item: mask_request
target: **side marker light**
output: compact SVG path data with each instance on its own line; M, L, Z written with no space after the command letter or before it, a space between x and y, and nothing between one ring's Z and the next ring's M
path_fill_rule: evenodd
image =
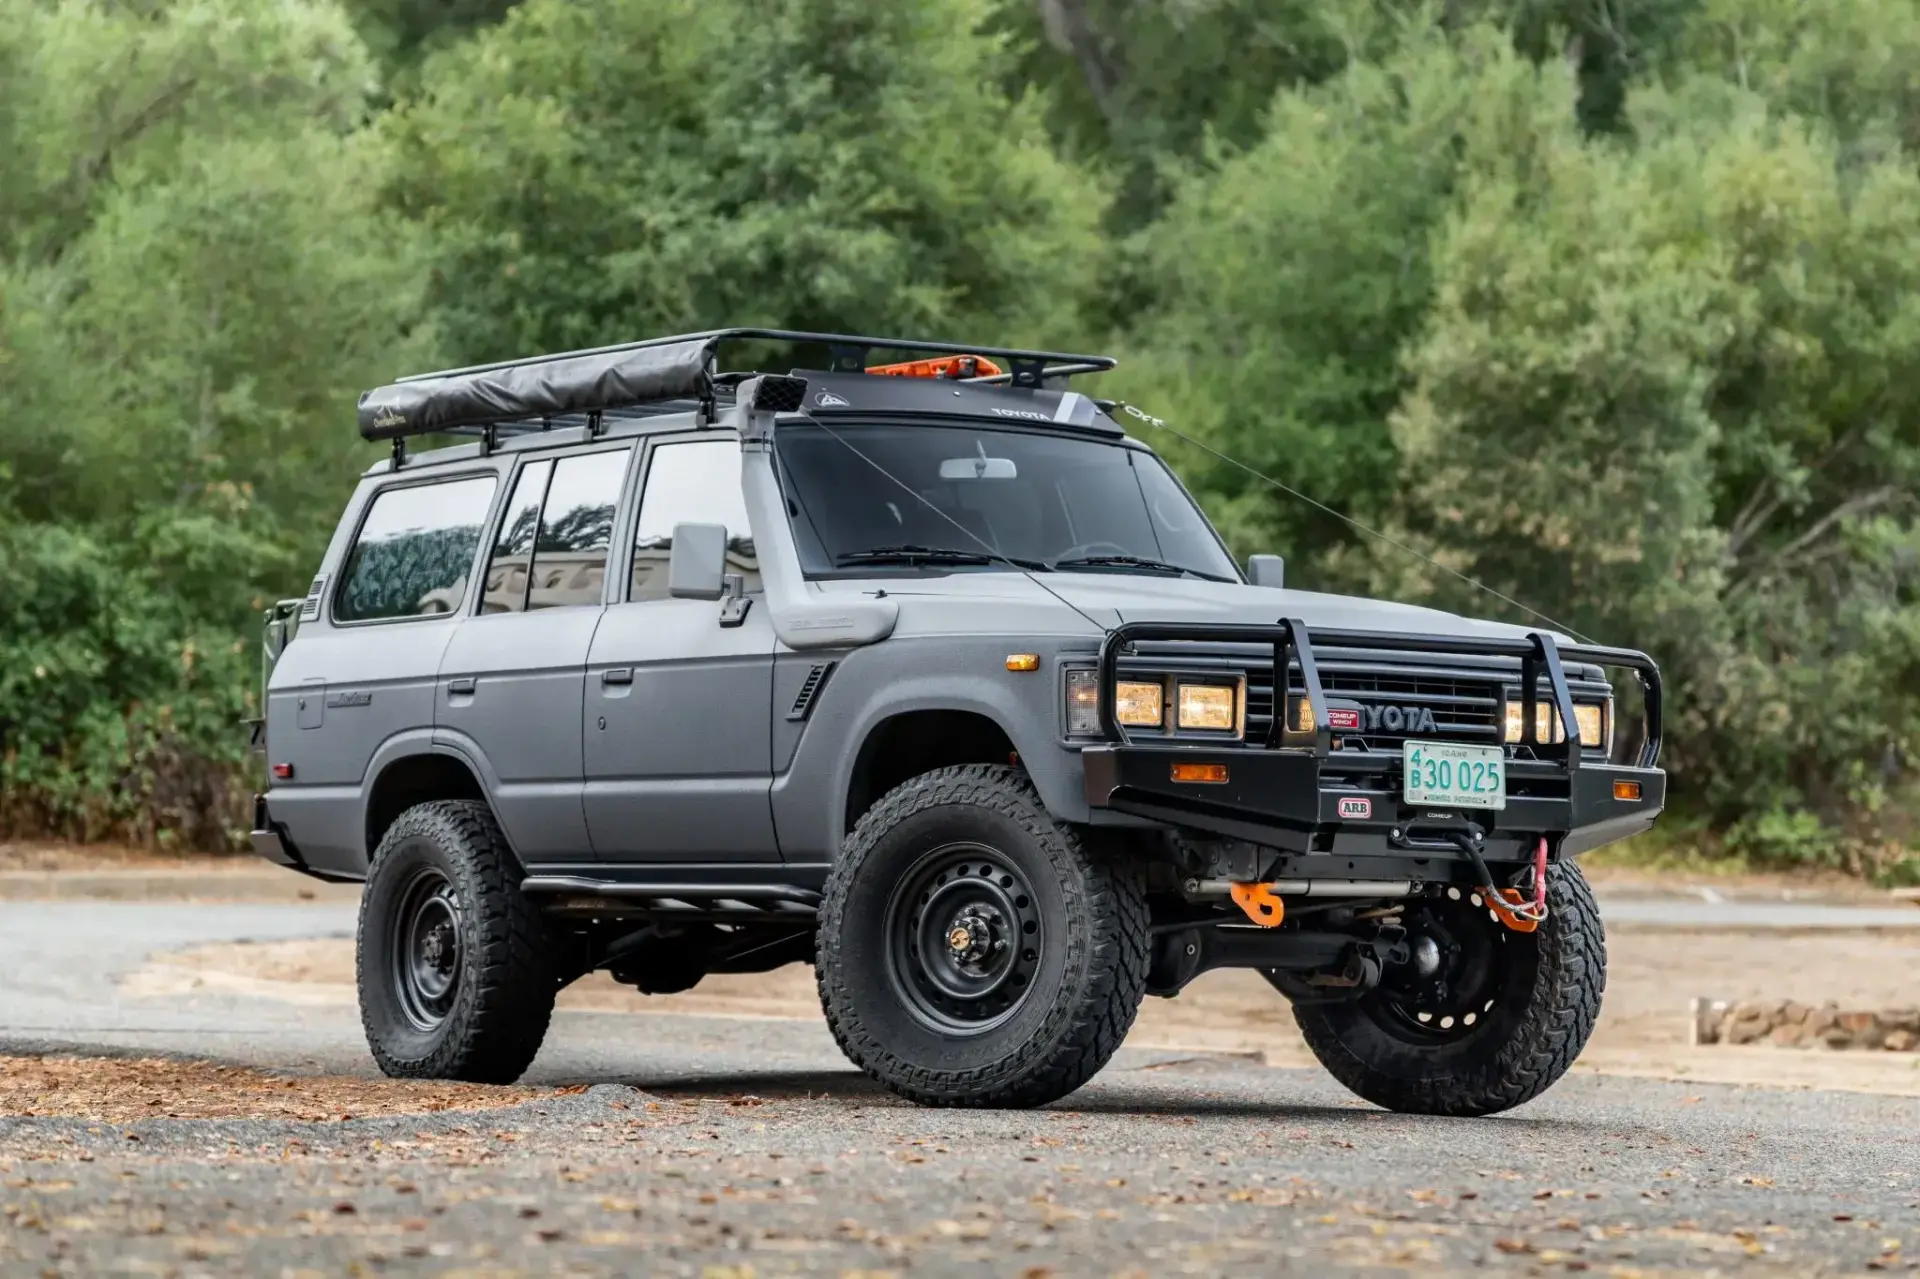
M1228 766L1222 763L1188 763L1176 762L1171 765L1171 779L1176 782L1217 784L1229 781Z
M1637 781L1616 780L1613 784L1613 795L1616 800L1623 801L1639 801L1642 797L1642 784Z
M1040 666L1040 655L1029 653L1009 654L1005 661L1006 669L1011 672L1030 672L1038 670Z

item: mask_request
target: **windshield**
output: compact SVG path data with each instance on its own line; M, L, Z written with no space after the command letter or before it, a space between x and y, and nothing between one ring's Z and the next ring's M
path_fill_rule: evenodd
M916 571L952 572L1004 567L996 555L1035 570L1148 573L1239 581L1239 574L1208 522L1164 465L1150 453L1113 443L1037 433L944 425L835 424L832 434L814 424L783 425L775 436L802 564L808 575Z

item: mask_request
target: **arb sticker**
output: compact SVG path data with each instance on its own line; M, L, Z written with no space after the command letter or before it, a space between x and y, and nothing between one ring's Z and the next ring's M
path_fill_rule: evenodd
M1370 798L1361 797L1340 798L1338 806L1339 817L1350 819L1369 819L1372 814L1372 802Z

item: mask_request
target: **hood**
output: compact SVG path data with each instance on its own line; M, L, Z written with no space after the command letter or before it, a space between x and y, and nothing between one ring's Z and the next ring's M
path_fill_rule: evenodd
M1394 602L1316 592L1140 574L1055 572L1028 577L1015 572L969 571L942 576L834 581L814 584L824 593L884 591L900 608L896 636L981 633L1098 635L1102 629L1130 622L1271 623L1286 617L1300 618L1309 628L1523 639L1532 628L1463 617L1440 610ZM1550 631L1563 644L1571 640Z

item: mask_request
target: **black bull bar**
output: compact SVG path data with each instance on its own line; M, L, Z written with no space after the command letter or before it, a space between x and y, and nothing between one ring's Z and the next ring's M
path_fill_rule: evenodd
M1458 858L1461 836L1483 843L1489 860L1522 859L1544 835L1557 855L1571 855L1648 829L1665 805L1665 774L1656 767L1662 743L1662 686L1658 666L1636 650L1560 643L1543 631L1512 638L1325 630L1311 631L1301 619L1284 619L1272 624L1130 623L1109 632L1099 653L1098 714L1104 741L1083 751L1086 797L1090 806L1302 854L1331 853L1363 858ZM1437 811L1403 801L1399 752L1334 751L1328 703L1314 654L1316 645L1437 656L1512 657L1520 659L1521 750L1508 749L1506 808ZM1117 721L1115 706L1120 656L1130 644L1162 641L1271 645L1274 674L1272 724L1264 741L1220 743L1163 737L1141 741ZM1584 757L1564 664L1570 662L1633 671L1643 691L1644 735L1636 760L1627 764ZM1314 716L1311 730L1295 729L1289 709L1290 673L1296 666ZM1536 718L1543 693L1556 709L1562 742L1540 742ZM1176 780L1173 764L1222 764L1225 780Z

